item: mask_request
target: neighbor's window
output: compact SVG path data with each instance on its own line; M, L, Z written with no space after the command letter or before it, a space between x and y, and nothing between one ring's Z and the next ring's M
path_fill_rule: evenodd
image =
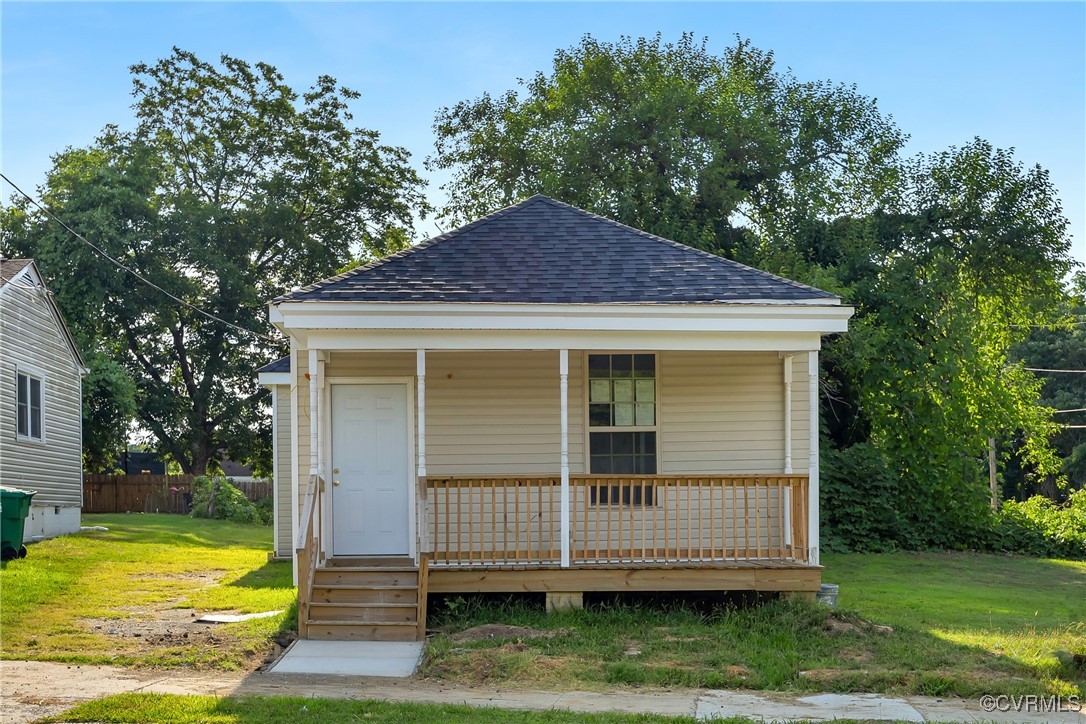
M43 427L42 410L43 406L42 383L40 379L23 373L17 373L17 403L16 407L17 419L17 435L21 437L39 440L43 439Z
M590 472L594 474L655 474L657 470L656 437L656 359L654 354L589 354L589 394L588 399ZM619 486L603 487L594 486L590 488L592 504L653 505L655 497L653 486L623 487L620 495Z

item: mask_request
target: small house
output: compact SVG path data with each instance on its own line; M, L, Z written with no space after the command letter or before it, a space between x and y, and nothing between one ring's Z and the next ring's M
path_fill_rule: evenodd
M424 632L426 592L542 592L551 607L577 606L586 591L792 591L810 595L820 587L818 493L818 355L823 335L845 332L852 310L831 294L641 231L542 196L536 196L391 256L286 294L270 303L271 322L290 340L290 356L263 369L260 379L274 391L277 550L296 560L301 636L334 639L411 639Z
M79 350L35 262L29 259L0 259L0 483L6 486L36 491L24 530L24 541L45 538L79 531L83 489L82 452L82 378L86 372Z

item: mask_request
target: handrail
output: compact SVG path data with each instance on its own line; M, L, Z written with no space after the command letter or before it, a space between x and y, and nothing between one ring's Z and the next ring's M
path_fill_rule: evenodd
M316 475L311 475L307 488L296 547L298 566L298 636L304 639L307 635L311 600L316 566L319 555L319 527L322 522L320 496L323 481Z

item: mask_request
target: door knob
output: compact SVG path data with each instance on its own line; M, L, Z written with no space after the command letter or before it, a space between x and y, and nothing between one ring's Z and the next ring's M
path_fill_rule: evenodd
M340 486L340 481L336 480L333 481L333 486Z

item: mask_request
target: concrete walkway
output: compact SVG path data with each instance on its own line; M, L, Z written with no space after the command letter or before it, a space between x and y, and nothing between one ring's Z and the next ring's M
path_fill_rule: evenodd
M980 701L873 695L791 695L697 690L652 692L622 691L613 693L524 691L487 687L449 686L429 681L301 674L252 673L246 674L153 671L34 662L4 661L0 663L0 723L21 723L59 712L82 701L125 692L225 695L266 695L366 699L427 703L450 703L527 710L565 709L578 712L616 712L695 716L702 718L744 716L771 721L824 721L843 718L903 721L939 721L1052 722L1062 724L1086 724L1084 713L1020 713L983 710Z

